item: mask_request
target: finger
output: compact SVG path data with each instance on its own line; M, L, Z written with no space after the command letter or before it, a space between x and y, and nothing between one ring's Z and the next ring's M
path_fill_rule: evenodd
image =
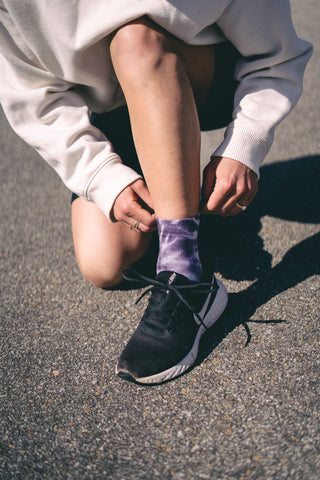
M209 164L206 167L203 172L202 193L202 197L201 201L203 206L203 210L207 210L207 203L214 189L216 181L216 176L217 162L213 160L211 160Z
M145 231L156 230L156 219L155 214L147 210L141 205L139 201L140 197L135 194L137 193L132 191L132 198L130 204L130 211L127 212L125 220L130 226L137 221L141 224L140 230Z
M131 185L131 186L133 190L138 196L138 197L142 199L145 204L153 209L153 204L151 196L149 191L146 185L143 180L140 180Z
M131 223L128 223L129 230L135 233L148 233L152 231L150 228L139 221L137 220L131 219Z
M247 190L247 185L243 182L239 182L235 191L225 200L224 204L220 206L221 214L225 216L229 214L233 211L234 213L238 213L242 209L235 204L247 206L249 202L248 202L247 198L248 194Z
M224 216L231 216L236 215L245 211L248 206L250 205L256 194L256 192L252 192L252 193L236 198L222 214ZM241 208L244 207L246 208Z
M216 183L216 185L207 203L207 208L210 213L223 214L223 209L225 205L233 194L233 188L223 182Z
M237 183L237 190L236 194L230 197L222 208L222 215L227 216L234 215L239 213L245 210L245 208L241 208L242 206L246 207L249 206L252 201L257 193L258 187L257 179L256 175L252 171L252 175Z
M135 225L136 221L140 222L139 229L143 232L147 232L156 230L156 222L155 215L150 213L146 210L142 208L138 201L137 195L135 193L131 188L127 188L126 190L121 193L114 208L114 214L116 219L121 222L125 224L129 227L133 227Z
M143 208L139 203L137 200L133 202L132 207L132 213L131 215L132 219L138 220L141 224L145 226L146 228L155 230L156 228L156 217L154 213L151 213Z
M157 229L156 217L155 214L151 214L140 205L137 200L134 199L131 204L130 213L129 212L122 216L121 220L129 226L133 228L139 222L139 230L143 232L154 231Z
M225 217L237 215L241 213L245 212L250 203L250 202L244 200L240 200L237 202L222 215Z
M216 180L215 173L212 168L208 169L204 171L202 189L202 199L204 203L208 203L207 202L214 188L215 182Z

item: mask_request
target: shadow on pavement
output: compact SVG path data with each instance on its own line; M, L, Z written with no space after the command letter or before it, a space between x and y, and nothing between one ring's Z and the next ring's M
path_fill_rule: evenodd
M259 192L255 200L245 213L234 217L224 218L212 215L202 217L199 239L202 262L208 269L220 273L224 278L236 281L254 281L248 288L240 292L230 294L227 308L220 320L204 336L200 346L197 364L201 363L212 351L233 329L242 324L247 332L247 345L251 338L248 322L271 323L283 323L283 319L249 320L255 311L275 296L298 284L313 275L320 273L320 233L315 234L290 248L278 265L272 267L272 257L264 248L263 241L259 234L262 226L261 219L265 216L269 216L295 222L316 224L320 223L320 156L309 156L262 166L259 184ZM155 235L151 247L144 258L136 266L137 270L148 276L154 277L157 254L157 238ZM133 284L124 283L120 288L124 290L135 288ZM138 284L136 288L142 288Z
M226 219L210 216L204 218L200 239L204 262L208 263L225 278L238 281L245 280L257 280L244 291L230 294L228 306L223 316L203 339L198 358L198 364L236 327L243 323L248 335L247 345L250 341L251 335L247 324L257 308L263 305L276 295L289 289L313 275L320 273L320 233L315 234L290 248L278 265L271 267L272 256L264 250L262 240L258 235L261 228L261 218L266 215L291 221L306 223L320 223L320 156L311 156L267 165L261 168L261 176L258 196L245 214ZM267 319L255 322L267 323L284 322L280 319Z

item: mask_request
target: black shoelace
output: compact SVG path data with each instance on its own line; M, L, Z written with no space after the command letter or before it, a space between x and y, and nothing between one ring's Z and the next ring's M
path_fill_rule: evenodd
M144 291L139 297L135 303L137 304L148 292L152 292L157 290L164 291L172 291L178 298L196 317L202 326L207 330L208 329L203 320L192 305L187 301L181 292L193 291L193 293L202 294L209 294L217 290L215 283L210 283L204 282L196 284L180 285L175 285L168 283L164 283L152 278L147 277L131 268L122 273L123 278L128 281L145 286L152 285ZM131 272L134 276L128 276Z

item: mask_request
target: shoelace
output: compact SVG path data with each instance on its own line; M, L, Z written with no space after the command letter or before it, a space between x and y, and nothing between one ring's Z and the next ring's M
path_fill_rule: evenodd
M147 277L142 274L131 268L122 273L123 278L128 281L140 284L143 286L152 285L152 286L146 289L139 297L135 303L136 305L148 292L152 292L156 290L168 291L172 291L181 301L196 317L202 326L207 330L209 329L204 323L203 319L200 316L195 310L193 306L188 302L180 292L181 291L193 290L196 293L202 294L207 293L207 294L211 293L215 291L217 287L212 283L206 283L206 282L195 284L184 285L180 285L166 284L155 279ZM127 276L127 273L133 273L134 277Z

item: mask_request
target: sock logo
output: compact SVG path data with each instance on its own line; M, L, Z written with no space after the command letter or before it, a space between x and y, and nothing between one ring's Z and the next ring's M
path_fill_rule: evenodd
M177 276L175 272L173 272L169 279L168 284L169 285L171 285L174 281L176 277Z

